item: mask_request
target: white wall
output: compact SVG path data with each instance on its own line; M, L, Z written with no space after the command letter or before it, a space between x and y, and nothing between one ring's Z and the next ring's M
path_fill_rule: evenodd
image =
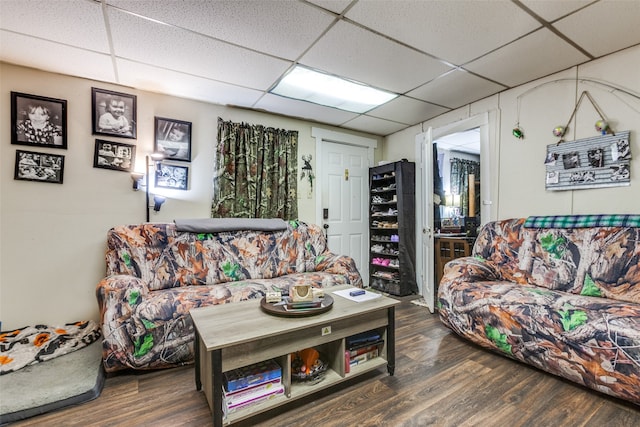
M311 127L319 124L284 117L183 99L0 63L0 120L3 124L0 135L0 316L3 330L41 323L55 325L73 321L99 318L94 288L105 272L106 232L115 225L145 222L145 191L133 192L129 173L93 168L94 144L96 136L91 134L91 86L137 95L138 140L103 137L96 137L136 145L136 170L144 171L145 155L153 151L154 115L192 122L192 156L189 191L165 191L168 199L158 214L151 212L151 222L170 222L177 218L209 217L212 192L213 154L217 136L217 118L299 131L298 161L301 166L301 154L315 154L315 140L311 136ZM67 100L68 116L68 150L10 145L10 91L19 92ZM16 149L47 152L65 156L64 181L62 185L13 180ZM308 198L305 190L299 194L299 218L310 223L316 222L314 195ZM340 131L377 139L381 143L381 138L361 133ZM299 182L302 191L307 183Z
M383 149L383 156L387 158L404 157L415 161L414 136L429 127L438 128L486 112L495 112L498 120L498 133L490 137L491 151L497 162L492 162L491 174L496 190L492 192L497 219L535 215L602 213L640 213L640 99L592 83L576 81L582 79L597 79L625 89L640 97L640 45L504 92L458 109L387 137ZM583 90L588 90L615 130L629 130L633 160L631 162L631 186L624 187L563 191L545 191L545 162L546 146L559 141L552 133L554 126L566 124ZM599 117L589 102L584 99L565 138L569 141L598 135L593 126ZM520 126L524 129L525 138L520 140L512 136L512 130L518 120L518 100L520 96ZM560 79L570 79L566 81L552 82Z

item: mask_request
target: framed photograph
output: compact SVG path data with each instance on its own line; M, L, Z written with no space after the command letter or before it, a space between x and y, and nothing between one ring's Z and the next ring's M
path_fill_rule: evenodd
M67 149L67 101L63 100L15 92L11 92L11 144L46 147Z
M94 167L129 172L133 171L135 159L135 146L133 145L110 141L95 139L94 162Z
M15 168L14 179L19 180L34 181L63 184L64 156L46 153L24 151L20 150L16 150Z
M164 154L166 159L171 160L191 162L191 131L192 123L184 121L177 120L158 117L155 117L155 151Z
M137 97L133 95L115 92L96 88L92 88L92 118L93 134L115 136L125 138L136 138L137 110Z
M589 165L592 167L596 168L600 168L604 166L604 150L601 148L594 148L596 149L588 150L588 156Z
M569 152L562 155L564 169L570 169L577 168L580 166L579 157L579 153L577 152Z
M189 168L185 166L172 165L163 162L156 168L155 185L156 187L180 190L188 190L188 176Z

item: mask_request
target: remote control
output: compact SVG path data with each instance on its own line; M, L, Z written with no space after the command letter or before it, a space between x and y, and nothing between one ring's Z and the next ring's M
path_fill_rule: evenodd
M349 293L351 297L356 296L363 295L365 294L365 290L359 289L361 290L356 290L352 291Z

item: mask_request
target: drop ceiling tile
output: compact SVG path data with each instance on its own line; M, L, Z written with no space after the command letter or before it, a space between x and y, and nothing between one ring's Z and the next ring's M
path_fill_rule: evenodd
M109 0L108 3L123 9L216 38L272 55L293 60L297 59L326 29L335 20L332 15L321 10L303 3L286 0L254 1L211 1L191 0L181 1L178 12L175 2L151 0L140 1L122 0Z
M609 0L596 3L554 24L560 31L587 51L597 57L640 43L640 1L625 1Z
M105 53L109 52L108 40L101 8L99 3L80 0L53 1L49 0L2 0L0 18L0 28L44 39Z
M267 90L287 69L291 63L244 49L197 34L137 17L111 8L109 14L115 55L120 58L129 59L175 71L179 71L228 83L260 90Z
M449 110L446 108L404 96L400 96L366 113L366 115L411 125L432 118Z
M316 104L271 94L267 94L256 103L254 108L285 115L334 125L338 125L357 116L358 114Z
M323 8L331 11L340 15L353 0L309 0L309 2L317 5Z
M406 128L408 127L404 124L395 122L364 115L362 115L341 125L343 127L376 135L382 136L386 136Z
M505 87L472 74L463 70L457 69L430 82L408 93L407 95L429 102L451 108L456 108L491 95L505 89Z
M116 82L114 70L110 56L40 39L21 35L5 31L0 31L0 58L6 62L62 74L91 79L110 82ZM38 52L38 55L24 55L25 52Z
M437 144L437 148L440 150L460 151L469 153L480 154L480 130L478 128L467 131L459 132L442 137L433 142Z
M565 0L561 1L555 0L520 0L521 3L545 20L551 22L559 18L567 15L593 2L593 0Z
M245 107L251 107L259 98L263 92L227 84L191 75L155 67L126 60L118 59L117 64L118 72L121 84L143 90L212 103L224 105L233 105Z
M588 58L547 29L541 29L500 49L466 65L465 68L475 73L486 77L511 87L572 67L588 60Z
M329 30L300 60L301 64L322 70L328 70L335 74L393 92L403 93L418 86L427 80L434 78L451 68L423 54L408 48L354 25L341 21Z
M511 2L503 1L439 1L407 0L405 1L360 1L346 13L346 17L437 57L457 65L461 65L537 28L541 25L528 14Z

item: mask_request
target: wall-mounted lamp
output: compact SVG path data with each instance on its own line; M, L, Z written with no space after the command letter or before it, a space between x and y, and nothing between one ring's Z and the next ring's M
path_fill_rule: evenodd
M150 185L149 179L150 173L150 163L152 159L155 163L156 170L159 162L164 158L164 155L160 153L153 153L146 156L146 222L150 222L150 195L149 191ZM160 196L154 196L154 211L159 211L160 207L164 200L158 204L155 198Z
M132 187L134 191L138 191L142 186L142 179L144 178L144 174L142 173L133 172L132 174L131 172L131 178L133 182L133 187Z
M166 201L166 197L158 195L154 195L154 206L153 208L155 212L159 212L163 203Z

